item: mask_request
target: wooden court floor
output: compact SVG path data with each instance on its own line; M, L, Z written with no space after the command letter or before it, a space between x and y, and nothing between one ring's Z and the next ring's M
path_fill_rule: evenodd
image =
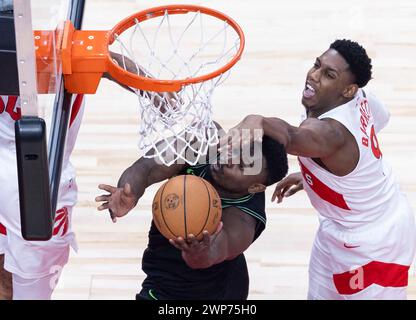
M416 175L412 169L416 160L416 112L415 106L416 80L416 2L412 0L391 1L351 0L347 5L344 1L322 0L311 1L303 0L284 1L268 0L253 1L243 0L224 0L188 1L181 2L205 5L226 12L241 24L247 38L245 54L226 83L216 90L214 97L215 117L225 128L229 128L247 114L254 113L280 117L293 124L298 124L302 107L300 101L306 73L316 57L326 50L331 42L338 38L349 38L364 44L373 60L374 78L368 87L388 105L392 115L390 123L379 137L384 157L391 163L398 181L414 207L416 207ZM133 299L144 277L140 267L142 253L147 243L147 233L151 219L150 205L157 186L150 187L135 209L126 217L113 224L106 213L98 213L93 199L100 193L97 188L98 183L116 184L120 173L140 156L137 145L137 102L136 97L104 79L96 95L87 96L87 107L75 150L72 159L77 170L79 191L79 200L74 212L73 227L77 235L79 246L79 253L72 252L53 297L55 299ZM298 194L279 205L267 202L268 225L265 231L246 253L251 279L249 299L305 299L308 285L308 261L313 238L319 222L305 194ZM107 29L124 17L138 10L173 1L87 0L84 29ZM416 299L416 274L413 266L410 274L409 299ZM290 157L290 171L297 171L296 159ZM270 200L272 188L266 194Z

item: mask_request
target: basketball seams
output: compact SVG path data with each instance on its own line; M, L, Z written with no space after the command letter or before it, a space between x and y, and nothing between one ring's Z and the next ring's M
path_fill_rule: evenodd
M163 188L160 195L160 200L159 202L160 206L160 210L162 218L166 227L172 235L176 238L178 237L170 228L164 216L163 209L163 194L166 187L169 183L169 181L167 181L163 186Z
M186 179L187 175L184 175L183 182L183 202L184 220L184 229L185 233L184 233L186 241L188 237L187 224L187 215L186 208L187 210L186 195Z
M200 177L191 175L183 175L170 179L161 187L155 196L154 201L155 205L152 206L153 215L153 219L160 232L165 238L172 239L180 237L188 240L188 234L192 233L198 240L204 230L208 230L211 235L214 230L210 230L214 227L214 222L217 221L217 216L221 214L221 207L218 209L218 202L221 206L221 200L218 195L217 191L213 188L209 182ZM205 211L205 218L202 212ZM204 208L207 204L209 208ZM189 187L190 194L187 192ZM197 197L201 194L201 198Z
M196 237L203 232L203 231L207 224L208 220L210 216L211 206L211 195L210 190L203 179L201 179L201 180L205 187L207 191L208 197L208 209L206 217L205 222L201 229L195 236Z

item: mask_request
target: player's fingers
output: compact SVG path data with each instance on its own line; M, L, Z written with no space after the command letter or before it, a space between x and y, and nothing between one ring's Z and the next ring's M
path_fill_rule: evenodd
M279 191L278 195L277 196L277 203L281 203L283 200L284 194L287 190L290 187L286 187L280 190Z
M241 150L245 151L245 152L250 150L252 143L252 142L251 138L246 138L248 139L243 139L241 143Z
M194 246L194 245L198 244L198 240L196 238L193 234L189 234L187 238L187 244L190 246Z
M116 223L117 221L117 217L115 213L112 211L114 210L108 209L110 216L111 219L113 223Z
M277 203L280 203L282 199L282 194L284 190L288 187L287 184L278 184L277 186L276 184L275 190L272 196L272 203L277 197Z
M285 178L276 184L274 193L272 198L272 202L279 194L281 194L282 189L283 189L289 185L290 183L287 178Z
M255 142L253 143L262 143L263 139L263 136L261 135L254 135L253 141Z
M180 246L181 250L186 251L188 251L190 248L186 242L182 237L178 237L175 242L176 242L176 244Z
M275 191L272 197L272 201L274 201L277 197L278 199L277 203L281 203L283 196L285 196L285 192L287 192L287 189L293 186L293 185L297 185L302 184L297 177L297 172L286 177L276 184Z
M204 246L209 246L210 244L210 239L211 241L209 233L207 230L204 230L202 234L203 234L203 237L202 242Z
M284 189L283 190L279 190L279 192L277 196L277 203L281 203L283 199Z
M277 203L280 203L283 199L288 191L289 190L290 190L292 186L291 185L287 185L289 186L286 186L281 190L280 195L280 199L278 200L281 200Z
M227 133L220 137L219 142L219 152L227 152L231 141L231 134L227 132Z
M117 190L117 188L113 186L104 184L99 184L98 187L99 189L104 190L108 192L113 193Z
M213 235L215 236L222 230L223 226L223 222L221 220L218 225L216 230Z
M281 203L283 199L282 193L280 193L277 199L277 203Z
M231 134L231 146L234 148L240 149L241 147L242 142L242 138L239 130L234 129Z
M260 130L258 129L254 129L254 132L253 130L249 130L249 131L242 134L242 147L245 147L250 146L250 148L252 144L261 144L263 139L263 137L261 134L257 134L256 130Z
M109 208L109 204L110 203L106 202L102 204L97 208L98 211L102 211L107 209Z
M178 245L173 239L169 239L169 243L175 247L176 248L180 250L182 250L181 246Z
M96 202L108 201L110 196L111 195L99 195L101 196L97 196L95 199Z
M271 201L274 202L275 200L278 196L280 189L275 189L275 190L272 195Z
M303 186L301 185L297 185L295 186L290 189L285 193L284 192L284 197L288 197L294 194L303 189Z
M280 188L277 190L275 190L275 194L274 192L272 199L272 203L277 197L277 203L281 203L285 194L290 187L291 186L286 186L282 188Z
M219 153L224 152L227 150L228 146L228 140L226 135L222 137L221 136L219 140L219 144L218 151Z
M279 202L279 198L281 193L281 189L277 187L276 187L274 192L273 193L271 201L274 202L276 198L277 198Z

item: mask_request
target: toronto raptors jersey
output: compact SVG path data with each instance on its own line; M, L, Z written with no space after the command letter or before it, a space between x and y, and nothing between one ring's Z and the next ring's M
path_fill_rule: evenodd
M21 118L20 99L16 96L0 96L0 145L7 146L14 149L15 143L15 131L14 122ZM83 95L75 95L73 96L69 130L68 128L67 138L63 160L62 168L65 169L69 164L69 158L73 150L79 129L81 123L84 103L83 102Z
M352 172L344 176L337 176L325 170L310 158L298 157L303 178L303 184L312 204L320 215L335 221L348 228L372 221L386 214L393 212L401 198L399 188L394 180L390 166L384 160L376 135L387 123L389 119L389 114L385 107L376 97L360 89L352 100L321 115L319 119L331 118L343 124L349 131L355 139L359 149L359 159L358 163Z

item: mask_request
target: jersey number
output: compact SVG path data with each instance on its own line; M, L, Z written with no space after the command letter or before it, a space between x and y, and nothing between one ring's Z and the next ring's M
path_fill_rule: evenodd
M377 139L374 127L373 125L371 128L371 136L370 134L371 145L372 151L374 155L377 159L380 159L382 155L382 153L379 147L378 139Z

